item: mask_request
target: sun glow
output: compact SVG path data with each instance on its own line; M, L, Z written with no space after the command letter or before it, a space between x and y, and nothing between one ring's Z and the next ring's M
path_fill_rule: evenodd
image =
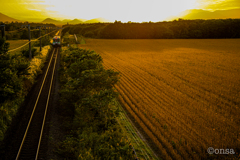
M47 10L53 11L60 15L64 15L68 17L74 17L79 18L90 19L100 17L102 17L112 21L119 20L123 22L132 21L136 22L149 21L161 21L169 17L177 14L185 10L194 8L196 4L195 0L167 0L169 1L163 0L123 0L119 1L115 0L90 0L86 1L80 0L70 0L66 1L50 0L45 0L44 4L48 5Z
M173 19L177 18L186 13L190 13L187 18L200 18L204 16L207 18L213 18L209 15L209 11L213 12L217 10L221 10L240 9L240 0L66 0L68 1L59 0L2 0L0 7L0 12L14 18L21 20L32 20L41 19L52 18L60 20L67 19L86 19L103 18L113 22L116 20L124 22L132 21L133 22L146 22L150 21L155 22ZM223 18L228 18L235 17L233 12L228 14L229 13L224 12L224 16L222 15ZM240 11L235 10L236 14ZM218 14L219 15L221 19L221 14ZM196 11L198 12L196 15Z

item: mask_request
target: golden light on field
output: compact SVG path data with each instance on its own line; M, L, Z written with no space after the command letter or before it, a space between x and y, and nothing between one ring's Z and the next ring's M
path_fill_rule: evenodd
M166 20L170 17L177 16L185 11L190 10L197 9L207 11L238 9L240 8L240 0L166 0L109 0L70 0L66 1L58 0L10 0L6 1L2 0L0 7L1 13L6 14L13 17L21 20L32 19L43 19L51 17L51 18L64 19L68 18L73 19L73 18L88 19L98 18L101 17L113 21L118 20L123 22L132 21L134 22L153 21L153 22Z
M120 82L115 86L119 94L119 101L157 146L161 155L162 159L209 159L210 156L220 156L213 159L222 159L222 155L208 155L207 150L210 146L214 148L233 148L237 154L239 148L240 118L240 110L239 106L240 102L239 92L240 86L239 82L240 78L239 74L240 66L239 44L240 39L183 39L124 39L119 40L99 39L87 39L85 45L79 45L80 48L93 50L100 54L103 59L103 66L108 69L113 69L119 72L121 76ZM226 158L233 159L234 155L229 154Z

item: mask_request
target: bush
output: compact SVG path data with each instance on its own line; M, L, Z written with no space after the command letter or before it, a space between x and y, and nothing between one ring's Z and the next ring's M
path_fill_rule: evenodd
M29 58L29 48L25 49L24 48L21 52L24 57ZM34 58L37 54L37 49L32 47L31 50L32 58Z
M22 55L18 54L8 54L7 52L9 47L9 43L5 43L5 39L0 39L0 92L0 106L1 104L0 111L0 141L4 139L4 134L6 131L9 125L11 124L12 118L16 113L18 108L23 101L26 94L26 92L24 84L24 80L28 74L28 70L29 64L27 60Z
M94 37L94 33L91 31L89 31L85 33L84 36L84 37L93 38Z
M61 81L62 87L60 91L61 97L62 110L64 113L65 123L67 121L66 130L71 130L65 140L59 144L58 152L65 158L74 159L133 159L132 148L122 132L115 118L117 111L115 111L111 108L111 104L118 95L112 87L119 81L118 73L111 70L105 70L102 65L102 60L101 56L92 51L75 48L71 48L62 53Z

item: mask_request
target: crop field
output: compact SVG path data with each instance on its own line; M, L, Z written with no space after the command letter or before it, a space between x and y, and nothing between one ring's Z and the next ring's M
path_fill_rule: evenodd
M27 40L7 40L6 42L10 43L9 50L17 48L27 43L28 42L30 41Z
M120 81L116 86L117 91L120 93L119 100L124 107L134 118L159 149L159 153L163 159L183 159L234 158L239 157L240 145L240 58L240 39L188 39L124 40L86 39L86 44L77 46L93 50L101 55L106 68L112 68L120 73L121 77ZM207 151L208 147L213 147L216 154L210 155Z

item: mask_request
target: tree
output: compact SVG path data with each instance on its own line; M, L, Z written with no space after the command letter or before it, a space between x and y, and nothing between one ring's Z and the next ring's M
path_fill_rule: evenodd
M27 69L29 67L29 63L20 55L15 54L11 55L7 53L9 48L9 43L6 43L4 38L0 38L0 103L2 103L7 100L11 100L18 96L18 94L23 88L22 79L24 75L28 74Z

